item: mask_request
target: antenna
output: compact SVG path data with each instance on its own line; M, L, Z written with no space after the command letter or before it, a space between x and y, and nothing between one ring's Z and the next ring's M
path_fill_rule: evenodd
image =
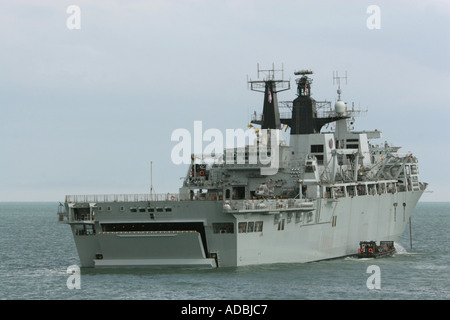
M265 83L271 81L277 84L277 88L274 88L273 92L279 92L290 89L290 81L284 80L284 66L282 63L281 69L275 69L274 63L272 63L272 69L260 69L259 63L257 63L257 78L260 79L260 73L266 75L262 80L253 80L249 79L247 74L247 86L253 91L265 92ZM281 73L281 80L277 80L274 73Z
M294 75L302 75L313 74L313 71L304 69L305 70L296 71L295 70Z
M150 189L150 199L153 200L153 191L152 176L152 162L151 160L150 167L150 180L151 184Z
M345 73L345 77L341 77L338 75L338 71L333 72L333 85L338 84L338 91L337 89L338 96L338 100L340 100L340 96L342 92L341 87L340 89L341 79L345 79L346 85L347 83L347 70Z
M272 63L272 69L260 69L259 64L258 62L257 65L257 74L258 80L261 72L267 76L267 79L262 79L267 81L274 80L275 78L275 72L281 72L282 74L282 80L284 80L284 67L283 62L281 68L282 69L275 69L274 63Z
M308 69L301 69L303 70L296 71L295 70L294 75L301 75L301 78L297 78L296 80L297 86L297 95L302 96L310 96L311 94L311 89L312 79L307 76L313 74L313 71Z

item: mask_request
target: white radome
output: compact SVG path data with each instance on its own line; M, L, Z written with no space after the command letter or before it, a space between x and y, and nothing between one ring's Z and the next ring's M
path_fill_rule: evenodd
M338 100L335 105L335 112L339 114L341 114L345 113L346 109L346 106L344 102L340 100Z

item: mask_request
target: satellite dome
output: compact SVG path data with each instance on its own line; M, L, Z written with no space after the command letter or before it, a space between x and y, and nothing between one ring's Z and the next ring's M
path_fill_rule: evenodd
M335 105L335 111L337 114L341 114L345 113L346 109L346 106L344 102L340 100L338 100Z

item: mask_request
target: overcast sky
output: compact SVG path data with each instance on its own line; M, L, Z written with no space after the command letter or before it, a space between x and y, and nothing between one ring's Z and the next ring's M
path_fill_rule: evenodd
M391 1L271 1L235 0L231 1L173 0L37 1L0 1L0 201L63 201L66 194L146 193L150 190L150 161L153 161L153 181L155 193L177 192L187 169L187 165L175 165L170 158L172 148L177 144L170 139L174 130L184 128L192 132L195 120L202 120L204 130L211 128L226 129L247 128L250 113L262 111L262 94L247 90L247 76L255 80L257 62L263 68L284 66L284 77L295 85L293 71L301 69L313 69L313 97L317 100L336 100L336 87L333 83L333 70L348 74L347 84L342 85L344 101L369 109L356 123L357 130L381 130L385 140L419 157L421 180L429 183L429 192L422 197L422 201L449 201L450 187L450 108L450 2L425 0ZM80 29L69 29L66 22L73 16L66 10L71 4L80 7ZM366 11L371 4L380 7L379 29L368 29L367 21L372 15ZM295 89L280 94L279 100L294 100Z

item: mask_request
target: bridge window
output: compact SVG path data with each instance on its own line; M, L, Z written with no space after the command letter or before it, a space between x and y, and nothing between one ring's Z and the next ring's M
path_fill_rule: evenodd
M250 222L240 222L238 225L238 232L241 233L245 233L262 232L263 230L263 221L252 221ZM283 220L283 230L284 228L284 218Z
M240 222L238 225L238 232L241 233L246 233L247 231L247 222Z
M323 164L324 158L323 151L324 153L324 147L321 143L320 145L311 145L311 154L312 154L316 157L318 165L319 164Z
M346 142L346 148L351 149L359 149L359 139L347 139Z
M311 153L323 153L324 149L324 146L321 144L317 145L311 145Z
M257 232L262 232L263 230L263 221L257 221L256 220L255 225L254 231Z
M234 223L212 223L213 231L215 233L226 234L224 233L233 234L234 232Z

